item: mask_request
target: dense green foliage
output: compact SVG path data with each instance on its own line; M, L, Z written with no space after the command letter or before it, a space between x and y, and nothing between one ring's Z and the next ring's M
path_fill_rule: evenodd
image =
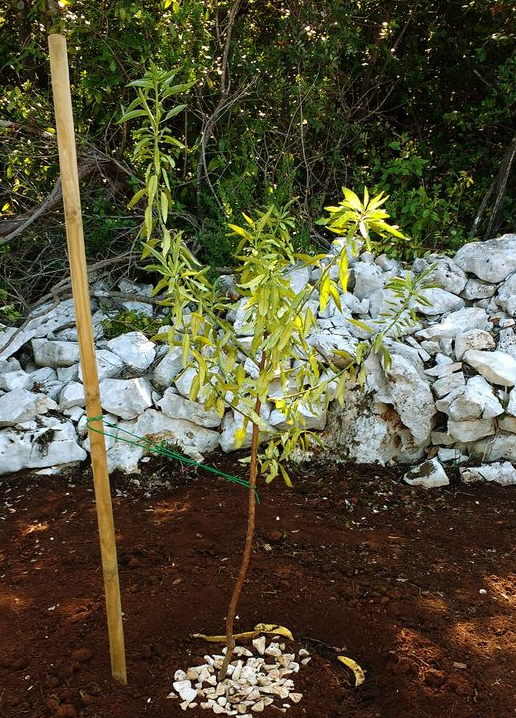
M281 204L296 196L297 249L321 240L313 222L344 185L386 192L390 197L387 207L412 240L402 245L404 257L436 248L454 250L467 236L476 213L514 135L516 99L516 5L495 0L432 0L420 4L409 0L145 0L67 0L60 12L52 0L9 0L0 13L0 46L2 50L0 109L0 168L3 178L0 208L6 220L31 211L50 193L58 173L49 83L46 32L59 29L68 36L76 121L81 158L103 159L101 175L88 180L84 194L86 235L91 258L126 248L136 238L141 218L127 211L127 201L145 181L141 165L131 163L140 120L118 124L122 113L135 98L130 82L143 76L152 61L165 72L177 69L176 83L195 83L177 100L187 107L168 120L172 134L186 146L175 154L175 169L169 174L171 211L196 255L214 265L227 264L233 247L224 223L244 210L266 204L271 190ZM15 273L55 244L56 226L39 224L0 249L6 262L0 285L11 297ZM498 232L513 229L515 183L513 171ZM106 161L130 162L131 177ZM50 252L46 259L59 270L60 259Z

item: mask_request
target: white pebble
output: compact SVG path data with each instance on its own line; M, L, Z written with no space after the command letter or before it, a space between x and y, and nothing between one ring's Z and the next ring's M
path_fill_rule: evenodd
M232 680L236 682L239 680L243 666L243 661L240 660L236 662L232 675Z
M265 654L273 657L278 658L282 655L280 650L279 649L272 649L268 648L267 650L266 648Z
M252 643L255 648L260 655L264 655L266 644L266 640L265 636L260 636L252 641Z
M299 693L291 693L289 697L291 701L297 704L298 703L299 703L303 696L303 694Z
M242 646L236 646L234 650L234 655L239 656L250 657L254 654L250 651L246 648Z
M178 682L183 681L188 678L187 677L187 673L186 673L182 670L177 670L174 674L174 680Z

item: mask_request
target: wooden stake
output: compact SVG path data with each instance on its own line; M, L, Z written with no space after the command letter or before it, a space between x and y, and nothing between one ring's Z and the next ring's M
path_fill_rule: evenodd
M87 416L91 418L102 416L88 285L75 142L66 42L62 35L55 34L48 37L53 92L68 249L74 303L76 315L80 355L86 401ZM105 443L103 434L90 431L89 435L104 582L112 676L123 685L127 683L122 615L114 528Z

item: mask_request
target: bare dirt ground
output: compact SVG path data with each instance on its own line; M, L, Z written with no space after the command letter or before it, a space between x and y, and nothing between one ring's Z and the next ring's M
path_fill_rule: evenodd
M375 467L311 467L299 472L292 490L280 484L261 487L257 537L250 575L239 611L238 630L250 629L257 622L275 622L291 628L298 645L308 648L314 660L296 676L296 689L305 697L286 712L287 718L507 718L516 716L515 631L516 585L516 489L493 486L454 486L429 492L403 486L397 473ZM246 490L210 475L183 471L173 464L155 463L146 467L137 488L126 478L112 478L125 627L129 685L125 687L111 681L92 481L87 468L56 477L16 476L2 479L0 487L0 713L3 718L167 718L212 716L199 708L182 712L178 700L168 699L176 669L194 665L211 647L189 637L193 632L221 633L245 532ZM335 660L337 649L356 660L366 671L366 682L357 689L347 668ZM211 463L243 474L243 470L221 457L214 457ZM271 706L261 714L266 718L282 715Z

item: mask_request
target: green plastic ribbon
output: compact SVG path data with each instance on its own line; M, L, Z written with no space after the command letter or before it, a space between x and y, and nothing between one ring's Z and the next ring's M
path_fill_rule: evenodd
M197 467L221 477L230 482L249 489L249 482L239 477L220 471L214 467L203 464L176 452L163 444L157 444L118 425L104 421L103 416L87 418L87 426L92 431L125 443L142 448L146 451L161 456L178 461L183 464ZM116 433L110 433L93 427L91 423L102 421L104 427L116 430ZM255 488L254 490L258 504L260 502L258 492ZM123 434L127 436L118 435Z

